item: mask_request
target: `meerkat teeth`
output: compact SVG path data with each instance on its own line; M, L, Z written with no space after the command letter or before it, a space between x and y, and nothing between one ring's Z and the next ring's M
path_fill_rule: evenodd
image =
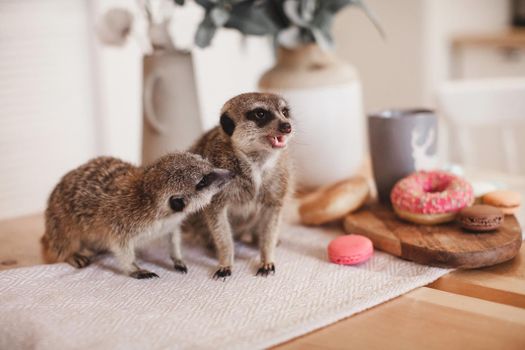
M280 136L268 136L268 139L273 147L277 148L281 148L285 146L286 144L286 136L282 135L278 135Z
M286 142L285 141L285 136L276 136L275 139L276 139L275 146L280 147L284 147Z

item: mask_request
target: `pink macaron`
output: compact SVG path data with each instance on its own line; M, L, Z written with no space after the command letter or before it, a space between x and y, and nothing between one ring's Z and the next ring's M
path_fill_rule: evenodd
M328 253L330 261L333 263L345 265L352 265L364 262L370 258L373 254L373 245L371 240L364 236L353 234L341 236L331 241L328 247Z

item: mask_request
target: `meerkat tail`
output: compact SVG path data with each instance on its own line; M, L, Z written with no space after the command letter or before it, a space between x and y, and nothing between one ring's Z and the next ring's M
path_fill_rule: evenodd
M46 232L42 237L40 241L41 241L41 252L43 259L45 263L54 263L59 261L60 259L59 258L60 254L53 249L52 250L51 245Z
M67 258L74 252L79 249L73 246L76 241L60 240L55 239L50 241L47 231L41 239L42 253L43 258L46 263L53 263L63 261Z

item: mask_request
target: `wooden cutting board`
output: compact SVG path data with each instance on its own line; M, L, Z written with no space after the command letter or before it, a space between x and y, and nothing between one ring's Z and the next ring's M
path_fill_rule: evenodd
M371 204L346 217L344 221L345 232L360 234L366 236L372 240L375 248L407 260L429 265L451 268L475 268L493 265L509 260L518 254L522 241L521 228L515 216L505 216L504 223L498 230L486 233L468 233L461 229L458 224L454 223L431 226L412 224L398 219L390 208L379 204Z

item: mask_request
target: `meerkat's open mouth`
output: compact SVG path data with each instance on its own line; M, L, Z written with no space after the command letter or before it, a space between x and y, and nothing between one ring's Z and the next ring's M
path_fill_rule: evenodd
M267 138L273 148L282 148L286 146L286 136L282 135L276 136L268 135Z

